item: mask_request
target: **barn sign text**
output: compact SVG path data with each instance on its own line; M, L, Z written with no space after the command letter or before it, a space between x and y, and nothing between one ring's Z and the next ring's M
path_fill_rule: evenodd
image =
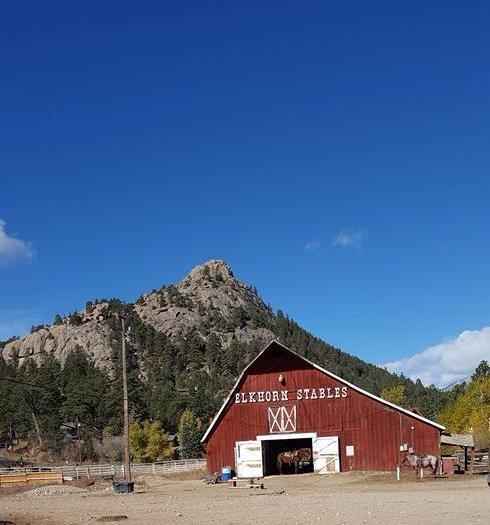
M234 401L236 403L256 403L276 401L287 401L294 398L290 398L290 391L286 390L278 391L260 391L254 392L236 393ZM348 387L329 387L327 388L308 389L310 388L298 389L292 393L296 395L295 400L325 399L344 398L348 396Z

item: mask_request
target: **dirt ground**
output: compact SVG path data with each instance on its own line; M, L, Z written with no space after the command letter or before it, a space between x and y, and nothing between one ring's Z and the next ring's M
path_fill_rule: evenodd
M388 524L453 524L462 525L490 523L490 491L485 476L464 477L456 476L451 479L429 479L417 480L407 476L398 485L391 474L370 474L352 473L327 476L310 474L265 478L265 489L230 488L225 485L206 485L200 480L180 480L156 477L147 477L138 480L135 493L119 495L112 491L110 483L101 482L89 487L45 487L14 494L0 492L0 522L8 520L18 525L37 524L70 525L75 524L120 523L129 525L164 524L192 524L217 523L224 525L247 523L270 524L304 524L326 522L330 525Z

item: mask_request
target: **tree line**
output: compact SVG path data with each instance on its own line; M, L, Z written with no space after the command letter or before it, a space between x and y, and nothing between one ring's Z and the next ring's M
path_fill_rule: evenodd
M264 346L265 341L258 339L247 342L234 340L224 348L211 323L183 333L172 340L141 320L132 307L116 300L110 300L111 313L124 313L131 328L131 338L127 354L132 448L133 457L142 459L174 456L195 457L201 453L199 441L205 429L231 388L237 376ZM119 323L112 314L105 319L111 330L111 366L106 370L98 369L82 348L75 348L62 364L46 353L37 364L31 359L24 360L20 366L0 360L0 439L17 438L28 439L38 447L59 455L68 445L67 426L83 445L81 453L83 459L98 459L101 444L122 433L121 335ZM415 408L426 417L442 421L456 403L460 391L444 392L434 387L428 387L365 362L334 347L311 335L280 311L276 315L260 317L260 312L242 309L225 320L227 326L262 326L271 330L281 342L319 365L370 392L387 397L401 394L397 403L410 409Z

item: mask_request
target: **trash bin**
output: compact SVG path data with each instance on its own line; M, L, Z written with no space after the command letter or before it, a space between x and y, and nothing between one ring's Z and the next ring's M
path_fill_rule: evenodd
M118 493L129 493L134 492L134 481L114 481L113 484L113 490Z

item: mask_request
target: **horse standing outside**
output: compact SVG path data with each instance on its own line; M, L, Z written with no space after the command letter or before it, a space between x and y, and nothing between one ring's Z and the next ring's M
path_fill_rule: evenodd
M419 469L430 467L434 476L437 474L437 468L439 464L439 461L437 457L433 455L425 455L421 456L414 453L407 453L401 463L401 467L407 466L412 467L415 471L417 476Z

